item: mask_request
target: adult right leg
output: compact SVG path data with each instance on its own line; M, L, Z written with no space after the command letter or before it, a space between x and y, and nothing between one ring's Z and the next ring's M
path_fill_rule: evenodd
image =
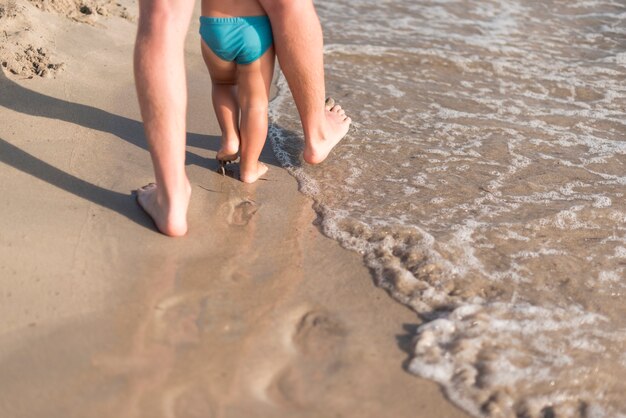
M304 158L308 163L315 164L324 160L332 149L345 135L349 129L351 120L339 106L324 106L325 92L323 58L323 33L312 0L260 0L271 21L275 49L282 69L295 101L302 123L305 141Z
M184 43L194 4L194 0L139 0L140 11L134 57L135 80L141 113L155 174L156 182L138 189L138 203L151 216L160 232L170 236L183 236L187 231L187 211L191 189L185 170L186 113L187 99L184 60Z

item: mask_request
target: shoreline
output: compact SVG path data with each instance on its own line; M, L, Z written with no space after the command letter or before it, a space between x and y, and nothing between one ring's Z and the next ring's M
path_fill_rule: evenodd
M49 19L59 57L66 64L55 80L2 78L0 145L0 186L5 197L0 218L0 263L5 280L0 291L0 412L14 417L133 416L311 416L466 417L465 413L446 401L437 385L406 373L402 365L417 316L376 287L360 257L322 235L316 226L312 201L298 192L296 180L278 165L267 143L261 160L271 166L265 180L249 185L218 175L214 158L219 130L211 110L209 79L197 47L197 19L192 21L186 49L189 95L187 168L193 191L189 213L190 233L183 239L170 239L159 234L128 192L152 179L152 168L145 146L132 77L133 23L110 17L93 26L76 23L58 15L42 14L32 19Z

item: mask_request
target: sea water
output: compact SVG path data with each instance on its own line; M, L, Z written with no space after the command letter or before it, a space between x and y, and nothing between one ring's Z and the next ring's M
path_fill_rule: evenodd
M349 134L321 166L301 164L302 141L300 123L284 79L279 79L279 94L272 104L270 137L276 155L298 180L302 191L314 199L323 232L363 256L378 283L396 299L414 309L422 321L414 336L409 371L439 383L452 401L476 417L626 417L626 0L571 0L320 0L316 4L324 28L327 89L355 121Z

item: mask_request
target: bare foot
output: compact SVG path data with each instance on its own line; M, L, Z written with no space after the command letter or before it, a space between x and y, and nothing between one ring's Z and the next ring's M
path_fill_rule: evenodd
M258 162L256 166L256 170L248 170L244 171L241 168L240 176L240 180L245 183L253 183L257 180L268 171L268 167L262 162Z
M151 217L159 231L164 234L173 237L177 237L185 235L187 231L187 223L186 216L191 190L190 186L187 182L186 189L178 199L170 199L160 195L158 187L154 182L142 187L137 190L137 201L141 208Z
M233 161L237 159L239 150L240 141L238 137L228 137L222 136L221 141L221 146L216 155L216 159L222 161Z
M311 138L306 142L303 157L306 162L310 164L318 164L325 160L330 152L341 140L347 133L350 127L352 119L346 116L345 112L332 98L328 98L325 103L326 131L323 137L319 138Z

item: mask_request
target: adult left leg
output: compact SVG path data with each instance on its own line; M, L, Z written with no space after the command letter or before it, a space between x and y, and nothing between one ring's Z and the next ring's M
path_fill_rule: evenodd
M134 57L135 80L142 118L154 169L156 183L138 189L138 202L152 218L160 232L170 236L181 236L187 232L187 211L191 189L185 170L186 112L187 101L186 84L184 61L184 43L194 5L194 0L139 0L140 11Z

